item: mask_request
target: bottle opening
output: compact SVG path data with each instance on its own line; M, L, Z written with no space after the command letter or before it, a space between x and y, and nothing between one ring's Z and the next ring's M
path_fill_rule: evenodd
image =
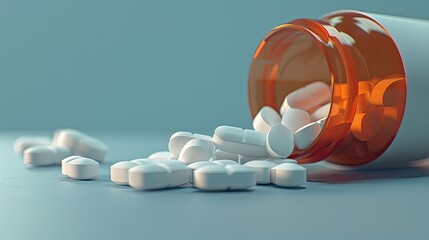
M401 58L392 38L382 26L369 16L358 12L346 11L333 13L319 20L300 19L278 26L267 35L255 51L249 74L249 105L253 117L264 106L269 106L279 111L286 96L314 82L322 82L330 86L331 96L328 101L321 102L306 111L313 116L323 108L329 110L326 121L316 140L306 148L300 149L296 147L291 157L295 158L301 163L317 162L326 158L333 163L344 165L359 165L372 161L386 149L394 138L401 122L405 103L406 87L405 74Z

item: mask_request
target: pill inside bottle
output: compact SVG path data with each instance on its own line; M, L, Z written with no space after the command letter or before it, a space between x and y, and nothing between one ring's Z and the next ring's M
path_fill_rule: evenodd
M317 137L309 146L294 149L290 157L298 160L299 163L311 163L326 160L332 163L345 166L355 166L372 162L385 152L394 140L403 119L407 94L407 83L404 65L399 48L389 31L382 23L401 22L401 18L394 18L384 21L383 15L361 13L356 11L339 11L328 14L320 19L298 19L279 26L270 31L260 43L255 52L250 67L248 89L250 110L253 117L265 106L271 107L283 115L288 108L296 108L307 111L314 121L325 116L324 125ZM320 84L325 85L330 90L327 98L326 91L318 91Z

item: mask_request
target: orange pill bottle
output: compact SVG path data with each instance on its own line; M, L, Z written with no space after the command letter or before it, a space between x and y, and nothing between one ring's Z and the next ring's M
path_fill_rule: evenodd
M402 166L429 156L429 144L427 140L429 119L429 66L425 58L429 58L429 21L347 10L332 12L318 19L297 19L277 27L270 31L256 49L250 66L248 89L250 110L253 117L264 105L279 110L284 99L289 93L314 81L323 81L331 86L332 96L330 112L322 130L313 144L305 149L295 149L291 156L301 163L311 163L323 160L338 166L352 167L363 166Z

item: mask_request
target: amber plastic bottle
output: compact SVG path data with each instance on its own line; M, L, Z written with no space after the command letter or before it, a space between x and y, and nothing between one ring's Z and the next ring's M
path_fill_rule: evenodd
M329 13L319 19L298 19L279 26L270 31L258 46L253 57L249 74L249 105L253 117L264 106L270 106L278 110L287 94L313 81L323 81L331 86L332 98L330 113L323 129L314 143L306 149L300 150L296 148L291 156L301 163L310 163L324 160L339 166L400 166L429 156L429 142L427 141L429 117L429 65L426 60L429 56L429 21L346 10Z

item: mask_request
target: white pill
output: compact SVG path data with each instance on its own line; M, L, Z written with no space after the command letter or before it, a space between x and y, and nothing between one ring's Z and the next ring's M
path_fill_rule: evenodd
M271 127L275 124L280 122L281 118L278 112L272 108L267 106L263 106L260 110L255 117L253 121L253 126L256 131L263 132L268 132Z
M210 142L199 139L193 139L191 140L185 144L180 153L178 159L179 161L183 161L184 163L189 164L200 161L206 161L210 160L213 156L214 148L213 144Z
M311 121L318 121L319 119L326 118L329 114L331 106L331 104L329 103L327 103L314 111L311 115Z
M292 152L294 148L294 139L292 131L282 124L278 123L273 126L267 134L266 141L267 150L270 155L274 157L280 157L285 158L289 156Z
M208 165L213 165L214 163L210 161L201 161L199 162L195 162L191 164L187 165L188 169L190 170L189 175L189 182L192 183L193 183L193 176L194 170L203 166Z
M39 145L28 148L24 150L23 159L24 164L36 166L42 166L60 164L62 159L66 158L66 157L70 156L70 152L66 149L61 147L48 145Z
M177 157L178 157L182 149L186 143L193 139L198 139L203 140L208 142L212 142L212 138L210 136L199 134L193 134L189 132L176 132L171 136L168 144L168 148L171 154L172 154Z
M180 186L189 182L189 169L185 166L179 163L158 163L156 162L151 164L145 165L139 165L134 167L129 170L129 185L137 190L151 190L168 188Z
M90 158L99 162L103 162L108 151L108 147L104 143L97 139L92 137L86 136L82 138L81 138L79 142L75 151L76 154L84 157Z
M266 133L259 132L252 130L246 129L244 130L240 128L228 126L220 126L215 129L215 132L213 137L213 141L218 149L228 152L246 155L251 156L263 157L268 155L266 148L265 137L266 139Z
M128 185L129 176L128 175L129 169L131 169L131 168L139 165L140 164L130 161L122 161L116 163L111 166L111 181L121 185Z
M317 122L321 128L323 128L325 124L327 117L325 117L323 118L318 120Z
M77 130L73 129L57 129L52 140L52 145L56 146L60 146L65 148L69 148L70 150L75 151L78 145L80 140L87 135Z
M313 122L297 130L294 134L294 140L295 144L298 149L305 149L311 145L315 140L321 132L321 128L320 126L317 122Z
M288 109L295 108L301 109L307 111L319 105L324 104L330 101L332 93L330 87L325 83L321 81L316 81L296 90L292 92L286 96L280 109L280 113L283 115Z
M296 132L295 131L311 122L310 120L310 116L306 111L299 109L289 109L283 114L282 118L281 123L285 126L289 128L292 132Z
M241 164L245 164L247 162L255 160L260 160L268 158L266 157L268 156L262 157L248 156L244 155L240 155L240 159L239 163Z
M33 146L42 145L50 145L52 140L50 138L41 136L24 136L16 139L14 143L14 149L15 153L19 154L23 154L23 151L28 148Z
M213 164L200 167L194 170L193 178L195 187L201 190L208 191L235 190L242 190L250 188L256 184L256 172L252 168L248 167L238 164L232 164L224 166L217 164Z
M234 161L239 162L240 156L240 154L226 152L219 149L216 149L213 155L213 160L217 160L226 159L232 160Z
M62 174L66 176L67 176L67 163L71 161L72 160L80 158L82 158L81 156L73 155L74 156L70 156L65 158L61 161L61 166Z
M256 172L256 180L258 184L269 184L271 183L270 174L271 168L272 168L278 165L274 163L269 161L263 160L253 160L255 161L250 161L243 165L253 168Z
M99 168L99 163L93 159L85 158L81 157L83 158L78 158L70 161L66 163L67 175L71 178L79 180L88 180L96 178L98 176Z
M156 152L151 154L151 155L148 156L148 159L169 159L173 160L177 159L174 155L167 151L159 151L161 152Z
M276 166L271 169L271 181L272 183L282 187L297 187L301 186L306 183L307 179L307 170L303 167L297 164L291 163L283 163Z

